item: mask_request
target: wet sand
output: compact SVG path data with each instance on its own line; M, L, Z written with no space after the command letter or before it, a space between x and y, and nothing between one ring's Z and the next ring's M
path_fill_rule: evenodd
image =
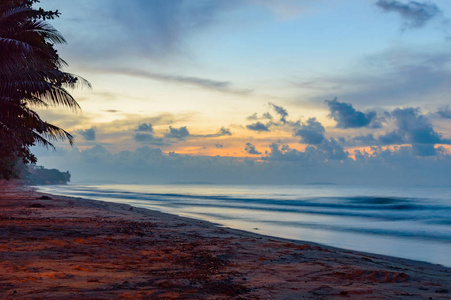
M307 242L285 240L221 227L208 222L185 218L122 204L41 194L28 187L2 182L0 186L0 299L304 299L332 299L337 298L360 299L451 299L451 268L415 261L339 249Z

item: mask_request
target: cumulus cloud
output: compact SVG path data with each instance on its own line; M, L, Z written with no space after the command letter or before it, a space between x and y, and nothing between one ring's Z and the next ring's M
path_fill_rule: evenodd
M451 119L451 110L449 106L444 106L439 108L436 113L439 117L447 119Z
M409 1L405 3L395 0L378 0L375 4L384 11L391 13L397 13L403 20L403 26L406 28L419 28L425 26L428 22L437 17L442 17L442 12L437 6L437 5L431 2L427 2Z
M139 124L136 130L137 131L149 132L152 133L153 131L153 127L151 123L142 123L140 124Z
M178 128L173 128L171 125L169 128L169 132L168 132L164 135L169 138L180 139L178 140L183 140L190 136L190 134L186 126L185 126Z
M280 121L282 124L286 124L287 122L286 118L288 115L288 113L286 109L281 106L276 105L270 102L271 103L268 103L276 112L280 117Z
M227 136L231 136L232 134L229 128L221 127L218 132L214 134L198 135L194 135L192 136L201 137L210 138L214 137Z
M298 136L301 137L301 141L302 143L311 144L318 144L322 143L325 137L324 138L325 129L320 122L317 121L316 118L309 118L306 123L302 124L301 124L300 128L294 130L294 136Z
M339 128L350 128L373 127L380 127L380 123L376 122L376 112L372 111L365 113L358 111L349 103L339 102L336 97L332 100L326 100L325 102L328 107L330 111L329 116L337 122L336 127Z
M373 134L369 134L365 135L362 135L353 137L350 143L349 141L348 144L353 145L375 145L373 144L377 143L377 139L375 138Z
M299 125L299 124L287 120L288 113L286 109L283 107L270 102L268 104L270 108L274 110L277 115L279 116L279 120L274 120L273 116L268 112L263 113L260 117L257 113L255 113L247 117L247 120L254 121L258 121L246 126L249 130L258 131L256 132L270 131L271 126L287 126ZM259 120L268 120L265 124Z
M217 133L201 135L191 134L188 130L186 126L184 126L177 128L170 126L168 132L164 133L164 137L155 137L153 127L151 123L140 123L135 131L139 131L134 137L137 142L145 143L145 144L161 146L165 145L169 145L175 141L173 140L184 140L188 138L196 137L207 138L212 138L224 136L231 136L232 134L229 128L221 127Z
M167 145L163 138L157 137L156 138L153 134L145 133L136 133L136 135L134 137L135 141L139 142L139 143L158 146L163 146Z
M258 116L257 112L247 117L247 120L253 121L262 120L271 120L273 119L272 115L268 112L265 113L261 115L263 116Z
M226 136L231 136L232 134L229 128L221 127L218 134L219 136L223 136L228 135Z
M406 107L408 108L397 108L389 114L395 129L389 132L380 135L376 137L372 134L353 137L348 143L352 145L373 145L377 146L411 144L413 153L418 156L433 156L437 155L437 150L435 147L436 144L450 144L451 142L449 139L443 138L441 134L435 131L430 121L425 115L421 114L421 110L418 108Z
M393 131L385 134L380 135L378 138L379 143L383 145L394 145L401 144L405 143L404 137L399 133L397 131Z
M257 113L255 113L251 115L246 118L248 120L252 120L250 121L254 120L258 120L259 119Z
M325 139L319 144L314 146L310 145L306 148L304 152L292 149L288 145L284 145L281 147L276 143L270 144L270 152L264 158L268 160L283 161L298 161L309 164L316 163L323 163L329 161L344 161L349 159L349 154L337 140L333 138Z
M252 155L261 155L262 153L256 149L255 145L254 145L250 143L246 143L245 152Z
M394 137L402 138L405 143L411 144L415 153L420 156L426 156L435 155L436 151L434 147L435 144L450 144L449 140L445 139L438 133L434 129L428 118L420 113L420 109L410 107L406 108L400 108L396 109L391 113L396 122L398 129L391 133Z
M78 130L77 133L78 133L87 141L95 141L96 139L96 128L92 127L92 128L84 130Z
M231 136L232 134L232 133L229 128L221 127L218 131L217 133L200 135L198 133L197 135L193 134L189 134L189 136L194 137L211 138L225 136Z
M269 126L264 124L260 122L258 122L245 126L250 130L260 132L266 131L267 133L269 130Z
M340 161L348 159L349 153L346 151L344 149L340 142L333 138L328 139L324 139L323 142L316 147L316 151L312 146L306 147L306 153L309 154L312 152L316 155L317 153L320 154L320 158L322 158L325 160L336 160Z

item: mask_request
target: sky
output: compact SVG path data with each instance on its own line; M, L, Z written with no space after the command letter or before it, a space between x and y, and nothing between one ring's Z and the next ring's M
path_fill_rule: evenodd
M297 184L323 182L342 184L448 184L451 177L451 2L447 0L422 1L390 0L169 0L64 0L41 0L40 7L62 12L60 18L49 21L67 39L67 44L56 47L68 66L64 70L81 76L92 84L92 89L82 87L71 92L83 109L74 112L58 108L38 109L42 117L75 135L75 147L57 141L55 151L37 147L31 149L38 156L38 164L71 172L73 182L111 180L122 183L208 182L230 184Z

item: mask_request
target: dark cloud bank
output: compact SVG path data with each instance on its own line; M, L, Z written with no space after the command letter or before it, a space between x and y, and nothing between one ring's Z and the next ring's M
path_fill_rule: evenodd
M134 140L150 146L139 147L135 150L112 153L100 145L82 150L76 148L69 151L39 155L40 161L47 166L70 170L75 181L103 179L121 182L132 182L162 184L177 181L206 181L222 184L299 184L315 182L331 182L339 184L392 184L449 185L449 171L451 167L451 155L442 145L451 144L451 140L436 131L427 115L423 114L419 108L407 107L397 108L390 112L384 112L382 118L374 111L361 112L350 103L342 102L336 99L324 101L331 119L335 120L337 129L353 131L363 129L374 132L350 138L341 137L337 138L328 137L325 127L315 118L293 121L285 108L271 103L269 106L279 118L271 117L269 111L260 117L254 113L247 121L266 120L267 124L258 121L247 126L248 130L261 131L270 131L273 125L291 131L293 136L300 138L299 142L307 145L304 151L294 149L280 141L270 144L265 152L248 141L244 146L244 152L252 156L247 158L212 156L194 156L177 154L171 151L167 154L157 147L169 146L173 143L182 143L189 138L210 138L233 135L228 128L222 127L215 133L203 135L192 134L186 126L176 127L169 126L168 130L156 136L151 123L138 123L134 130ZM449 107L442 107L436 112L429 115L447 119L449 115ZM355 159L351 158L347 147L362 146L370 147L371 151L360 150L354 153ZM77 132L88 138L95 136L95 128ZM223 144L216 144L215 148L222 148Z
M40 157L40 161L49 167L57 166L61 169L67 169L71 171L74 181L114 180L122 183L132 182L162 184L178 181L206 181L221 184L299 184L315 182L331 182L339 184L401 184L431 184L438 185L449 184L449 170L451 166L451 156L439 147L435 156L421 157L416 156L411 147L401 147L395 150L391 150L374 147L374 153L358 152L355 160L348 157L339 141L331 139L323 141L318 147L310 146L303 152L292 149L286 145L271 144L269 151L258 159L212 156L196 156L180 155L172 152L165 154L159 149L145 146L132 151L125 151L113 154L100 145L84 150L73 149L67 152L61 152L56 156ZM258 151L249 144L248 151Z

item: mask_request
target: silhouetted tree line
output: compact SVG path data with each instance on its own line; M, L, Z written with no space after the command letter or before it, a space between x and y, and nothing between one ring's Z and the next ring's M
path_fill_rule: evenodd
M75 111L80 109L79 105L66 89L76 87L80 85L91 86L88 82L80 77L60 70L67 64L58 54L54 46L66 42L63 36L46 21L59 16L59 12L32 8L33 4L40 0L10 0L0 2L0 179L18 178L20 171L20 162L25 164L36 163L37 159L30 151L30 146L37 145L54 148L52 141L61 140L68 140L72 146L74 137L65 130L43 120L33 108L39 107L62 106Z
M69 171L63 172L56 169L48 169L42 166L37 166L33 164L29 164L26 168L22 169L20 175L20 179L26 183L32 185L60 184L66 184L70 181L71 175Z

